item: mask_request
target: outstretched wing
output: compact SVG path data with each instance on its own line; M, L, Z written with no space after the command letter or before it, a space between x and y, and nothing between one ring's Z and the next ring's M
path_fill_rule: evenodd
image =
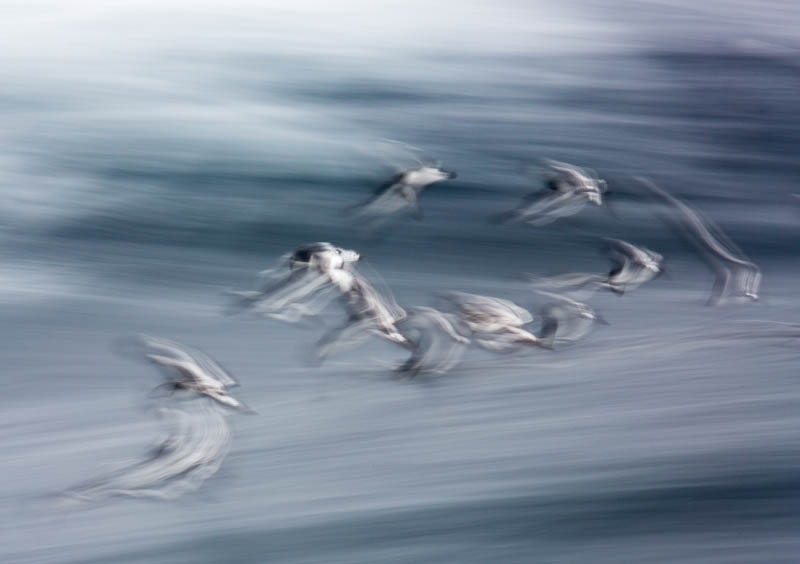
M142 340L147 348L153 352L146 354L147 358L159 365L179 370L181 374L201 384L204 378L210 379L226 388L238 385L237 381L215 361L201 351L165 339L142 336Z
M573 165L566 163L548 159L544 159L543 163L552 170L560 175L572 185L577 186L583 183L586 176L583 170Z
M349 214L358 212L366 209L380 199L390 190L396 185L401 182L405 172L401 172L396 174L375 188L370 196L352 205L346 207L339 213L344 214Z
M403 171L397 173L382 183L377 187L373 191L373 196L376 196L382 194L393 186L397 184L402 183L403 178L407 171Z
M558 306L550 305L546 305L541 309L540 314L542 317L542 325L540 329L540 334L539 338L544 342L553 345L558 329L560 321Z

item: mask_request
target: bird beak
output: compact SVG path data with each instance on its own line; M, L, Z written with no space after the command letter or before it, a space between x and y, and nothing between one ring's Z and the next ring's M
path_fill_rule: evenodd
M610 324L604 317L599 314L595 313L595 321L603 325L610 325Z
M445 172L447 174L447 178L449 179L453 179L457 178L457 173L453 171L442 171Z

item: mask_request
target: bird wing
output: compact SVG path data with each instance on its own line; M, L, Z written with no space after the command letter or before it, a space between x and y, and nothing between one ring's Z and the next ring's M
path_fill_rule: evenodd
M584 273L570 273L549 277L531 277L531 284L535 289L542 288L549 288L567 292L573 295L577 292L584 289L589 290L588 295L592 295L601 283L605 281L605 277L596 274ZM583 302L584 300L580 298L574 298Z
M394 186L394 185L403 183L403 179L407 171L403 171L397 173L382 183L372 191L374 195L379 195L385 192Z
M570 164L547 159L545 162L549 168L559 173L575 186L579 186L585 182L586 176L580 168Z
M186 352L181 346L174 342L166 339L159 338L143 335L141 338L146 347L152 350L162 351L162 355L168 355L173 358L185 361L191 361L192 359L191 355Z
M551 344L554 342L558 329L560 321L560 317L556 312L558 308L551 305L550 306L546 305L541 309L542 323L539 338L545 342Z
M188 377L198 385L215 387L219 385L224 388L236 386L238 382L224 369L215 361L205 354L198 350L189 348L167 340L148 337L145 342L150 349L161 352L157 352L146 354L147 358L160 365L177 369L184 375Z
M211 391L207 391L203 393L205 395L221 404L231 407L236 408L240 408L243 404L239 400L225 392Z
M239 385L238 381L216 361L207 355L196 350L195 359L197 364L203 372L221 384L225 388L235 387Z
M629 242L620 239L612 238L603 238L608 243L611 253L615 251L629 257L634 258L637 252L641 253L641 250Z
M424 186L416 186L408 184L403 184L398 188L397 192L400 196L412 204L416 204L418 200L419 196Z
M495 298L502 307L522 325L528 324L533 321L533 315L526 309L509 300Z
M156 364L160 366L173 369L179 373L182 381L190 382L201 387L204 383L205 379L195 363L162 355L154 354L146 354L146 357Z

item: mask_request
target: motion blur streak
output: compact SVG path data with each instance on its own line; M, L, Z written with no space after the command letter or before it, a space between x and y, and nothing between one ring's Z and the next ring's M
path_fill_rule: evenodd
M166 499L174 499L185 493L196 489L207 479L217 472L228 450L230 431L223 415L213 407L198 404L191 409L162 408L157 412L159 417L167 421L165 438L157 446L146 460L123 468L106 477L98 479L95 483L68 491L68 496L79 501L100 501L112 496L148 497Z
M753 563L796 562L800 553L800 393L798 385L800 302L797 297L800 171L800 3L789 0L642 0L246 1L10 1L1 5L0 288L4 403L0 418L0 561L12 563L429 563ZM314 365L315 343L347 314L332 306L293 322L250 314L223 316L229 297L290 250L319 240L359 252L358 271L410 314L440 293L458 292L507 300L537 318L524 330L555 344L552 351L531 346L500 356L446 336L412 351L377 337ZM234 393L259 415L205 414L168 397L177 419L192 416L187 451L203 459L201 480L178 474L180 466L145 454L160 428L152 413L153 369L114 353L114 339L139 333L162 335L210 352L242 385ZM569 272L608 273L605 237L662 254L665 273L622 295L604 290L549 315L552 297L534 292L522 273L542 279ZM567 206L540 226L492 221L531 194L548 190L540 170L528 172L546 159L591 171L608 183L600 205ZM425 217L397 213L378 231L346 212L399 172L415 168L428 156L459 176L427 186L419 202ZM758 301L736 299L736 280L719 308L704 306L717 277L738 275L712 246L730 240L738 246L734 258L759 267ZM635 177L644 177L698 215L715 239L703 242L699 224L684 242L658 217L667 207L644 194ZM576 312L600 312L607 322L563 346ZM110 493L159 489L185 477L174 500L146 501ZM50 500L78 484L101 502L54 508ZM391 378L399 365L414 371L421 359L434 365L416 378ZM451 312L429 311L415 322L441 328ZM695 217L673 204L673 224L686 232Z

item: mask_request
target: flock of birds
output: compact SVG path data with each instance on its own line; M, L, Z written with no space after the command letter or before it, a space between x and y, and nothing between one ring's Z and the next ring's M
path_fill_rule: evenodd
M595 291L607 291L622 295L664 274L663 257L659 253L620 239L606 239L611 267L607 273L576 273L530 280L535 291L549 300L538 313L542 324L537 332L531 327L537 316L512 301L497 297L458 292L439 293L436 306L400 307L387 289L380 287L359 271L360 253L323 242L304 245L281 257L276 267L260 272L256 289L228 292L233 301L231 313L249 311L281 322L296 323L318 315L337 299L344 311L345 323L325 333L316 345L316 358L321 362L334 353L357 345L374 335L409 351L409 358L394 370L401 376L414 377L422 373L444 374L457 365L470 344L491 352L504 353L527 347L554 349L585 337L596 323L608 324L586 301ZM171 499L194 489L217 471L228 449L231 434L225 417L229 412L256 413L230 392L238 383L223 367L200 351L165 339L143 336L136 339L137 355L160 368L167 380L153 391L174 403L158 412L167 422L166 437L146 460L137 462L68 492L71 498L94 501L117 495ZM737 249L716 226L682 201L645 179L636 179L643 192L651 198L659 215L690 241L717 278L708 304L716 305L728 299L756 300L761 279L760 269ZM528 196L515 208L494 219L500 222L544 226L580 212L586 205L604 206L608 185L593 172L566 163L547 160L544 188ZM421 164L398 174L366 201L346 210L355 218L376 226L404 214L422 218L420 199L425 187L457 176L435 164Z

